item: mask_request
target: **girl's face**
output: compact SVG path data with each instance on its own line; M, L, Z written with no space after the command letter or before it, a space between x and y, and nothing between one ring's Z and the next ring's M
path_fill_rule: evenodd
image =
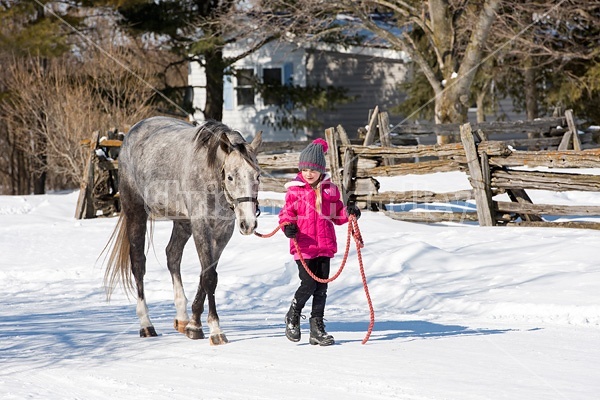
M302 169L301 173L302 173L303 178L311 185L313 185L318 182L322 174L318 171L310 169Z

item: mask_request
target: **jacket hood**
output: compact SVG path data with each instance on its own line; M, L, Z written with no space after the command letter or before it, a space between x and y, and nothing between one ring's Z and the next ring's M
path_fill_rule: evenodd
M291 187L298 186L303 186L310 185L304 179L301 172L299 172L293 180L288 182L284 185L287 190ZM331 178L329 174L325 173L323 176L322 183L329 182Z

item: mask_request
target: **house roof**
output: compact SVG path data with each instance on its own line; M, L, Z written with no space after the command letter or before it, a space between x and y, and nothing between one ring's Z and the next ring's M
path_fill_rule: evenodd
M312 42L307 46L322 51L331 51L346 54L353 54L384 58L409 62L410 59L407 53L393 48L388 41L364 27L364 25L360 19L348 14L338 14L335 19L334 23L344 28L344 34L356 38L359 44L353 45L334 43L329 43L321 41L316 43ZM393 15L388 13L375 13L370 16L375 24L397 36L401 35L405 29L397 27Z

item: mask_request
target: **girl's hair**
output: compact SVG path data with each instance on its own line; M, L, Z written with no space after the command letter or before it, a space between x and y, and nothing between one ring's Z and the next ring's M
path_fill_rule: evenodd
M314 186L311 185L311 186L315 192L316 197L315 200L315 208L318 213L321 213L322 197L322 195L321 188L324 177L324 173L318 171L316 171L320 173L318 180ZM308 169L310 168L305 168L300 171L305 171L303 170Z
M315 200L315 207L317 212L321 214L322 196L322 192L321 188L322 184L322 180L320 180L317 185L318 186L314 187L316 197Z

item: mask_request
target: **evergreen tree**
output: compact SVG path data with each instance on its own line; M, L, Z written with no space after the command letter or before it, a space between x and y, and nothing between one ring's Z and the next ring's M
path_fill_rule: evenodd
M192 61L198 61L204 68L207 80L206 85L207 100L204 109L200 110L206 119L221 120L223 107L223 80L226 69L236 61L223 58L223 48L228 43L234 42L246 34L241 28L230 30L226 23L232 19L239 18L236 1L226 0L221 1L191 0L161 0L157 1L147 0L125 0L118 2L116 9L122 17L120 24L132 34L159 43L174 55L175 59L167 68L178 68ZM180 87L165 86L162 90L182 106L177 111L193 112L190 102L183 104L186 97L187 84L183 81ZM255 48L262 46L268 38L257 44Z

